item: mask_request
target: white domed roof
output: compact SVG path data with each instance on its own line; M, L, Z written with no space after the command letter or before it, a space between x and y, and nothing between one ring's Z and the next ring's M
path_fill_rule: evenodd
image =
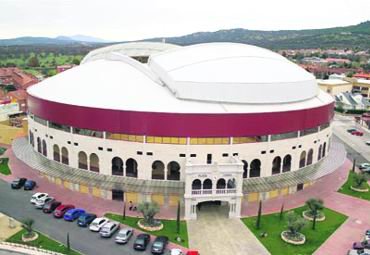
M209 43L179 48L151 56L149 62L150 67L178 98L196 100L236 103L282 103L306 100L317 95L318 87L314 77L302 68L274 52L258 47L249 45L232 43Z
M117 52L109 53L103 58L88 62L45 80L29 88L28 93L32 96L42 99L65 104L106 109L155 112L198 113L236 113L285 111L317 107L328 104L333 101L331 97L318 89L315 79L304 70L279 55L267 50L252 46L236 44L214 43L177 48L151 56L148 66Z
M172 44L156 42L132 42L130 43L124 43L116 44L96 49L90 52L82 59L81 64L100 59L105 59L109 54L114 53L122 54L127 56L134 57L147 57L153 54L172 49L179 48L180 46Z

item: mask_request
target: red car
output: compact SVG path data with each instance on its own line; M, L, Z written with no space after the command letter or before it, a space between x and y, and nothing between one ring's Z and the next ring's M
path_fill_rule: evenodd
M190 250L188 251L187 251L186 255L200 255L200 253L198 251L194 250Z
M358 136L363 136L363 132L359 131L354 131L350 134Z
M73 205L67 205L61 204L63 205L59 205L55 210L54 213L54 217L57 218L62 218L67 211L71 209L73 209L76 207Z

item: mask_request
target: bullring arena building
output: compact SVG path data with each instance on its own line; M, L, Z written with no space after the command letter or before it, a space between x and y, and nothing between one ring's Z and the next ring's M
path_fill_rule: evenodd
M29 139L17 139L14 144L16 156L37 170L51 181L70 189L108 199L132 201L136 203L153 200L163 206L176 206L179 201L183 207L185 219L196 219L198 204L209 201L221 201L221 205L227 206L229 217L240 217L242 208L251 202L287 195L303 189L333 170L327 162L332 152L341 150L331 143L331 122L333 115L333 98L319 89L314 77L303 69L272 51L249 45L230 43L211 43L183 47L160 43L129 43L116 45L92 51L83 60L79 66L47 79L28 89L29 117L28 121ZM332 158L330 162L336 162L339 158Z

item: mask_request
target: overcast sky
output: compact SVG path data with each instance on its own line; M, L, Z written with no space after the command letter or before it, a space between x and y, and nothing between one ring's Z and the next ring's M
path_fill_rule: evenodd
M0 0L0 38L11 38L21 36L50 36L83 34L103 38L109 40L134 40L153 37L172 36L182 35L200 31L215 31L220 29L239 28L270 30L319 28L350 25L359 23L370 19L370 0L242 0L111 0Z

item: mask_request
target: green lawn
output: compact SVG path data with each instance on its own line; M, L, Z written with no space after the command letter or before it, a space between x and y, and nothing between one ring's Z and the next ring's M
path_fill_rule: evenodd
M317 222L316 227L316 231L312 230L312 222L308 222L301 232L306 236L306 243L301 246L296 246L286 243L281 239L280 235L282 231L286 230L287 223L284 219L280 222L279 218L279 213L271 214L262 216L261 221L261 229L257 230L255 226L256 217L243 218L242 221L254 234L269 251L273 255L309 255L313 254L315 250L321 246L324 242L347 218L347 216L341 214L326 208L324 210L326 220L322 222ZM307 210L305 206L293 210L298 214L302 215L303 210ZM267 231L267 237L261 237L260 234Z
M355 197L366 200L370 200L370 192L360 192L354 191L349 187L352 185L353 181L353 177L355 174L354 172L350 171L346 182L338 191L338 192ZM366 187L370 189L368 183L365 183L365 189Z
M21 237L24 232L25 234L25 230L22 230L17 233L6 240L8 242L24 244L31 246L33 246L44 249L61 253L71 255L80 255L80 253L76 251L72 250L68 252L66 246L52 239L51 239L44 235L38 232L39 236L37 240L30 242L25 243L23 242ZM71 245L73 248L73 241L71 241Z
M186 221L181 221L180 226L180 234L176 234L176 220L162 220L161 218L161 222L165 225L163 229L159 231L148 232L144 230L141 231L143 231L156 236L163 235L168 237L170 241L178 244L184 247L188 247L188 241L187 228ZM123 220L122 215L119 215L110 213L106 213L105 216L106 217L119 222L121 223L138 229L137 223L141 218L132 217L126 216L126 220ZM174 239L178 236L180 236L183 241L184 242L179 242Z
M9 159L7 158L3 158L1 159L0 160L0 173L4 175L10 175L11 173L10 169L8 165L8 164Z

